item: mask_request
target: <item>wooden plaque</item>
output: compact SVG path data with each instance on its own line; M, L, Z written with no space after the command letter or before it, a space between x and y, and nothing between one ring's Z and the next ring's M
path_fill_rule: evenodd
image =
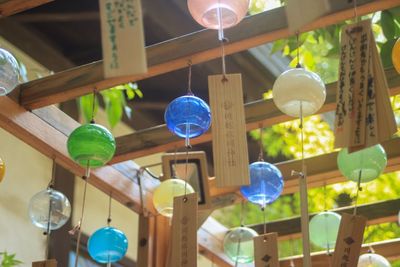
M175 197L174 200L174 208L172 220L172 225L170 255L167 267L197 267L197 197L197 193L193 193L185 196Z
M214 162L216 181L217 187L226 187L246 185L250 184L249 173L249 165L247 141L243 96L241 74L230 74L226 76L227 80L223 80L223 75L208 76L210 103L212 115L212 137Z
M51 260L40 261L34 262L32 263L32 267L57 267L57 261L54 259L49 259Z
M329 1L325 0L317 0L319 1L311 0L288 0L286 6L286 13L288 20L288 25L290 32L294 33L307 24L312 22L318 18L330 12L331 9Z
M198 194L198 210L206 210L211 208L211 201L208 177L207 164L207 160L206 155L204 151L192 151L188 153L184 152L180 153L169 153L162 155L162 167L163 175L161 179L162 181L164 180L173 178L173 168L175 168L176 173L177 177L184 180L188 180L189 183ZM186 171L186 158L188 158L188 168ZM176 160L178 167L174 167Z
M278 244L277 240L278 236L277 233L269 233L267 234L261 235L254 238L254 253L255 257L254 259L255 263L255 267L279 267Z
M142 12L140 0L99 0L101 23L102 47L104 64L104 74L106 78L145 73L147 72L147 67L144 36L143 29Z
M363 239L364 230L366 225L367 219L362 216L355 216L348 214L342 214L340 226L339 230L332 262L332 267L352 267L357 266L359 256Z

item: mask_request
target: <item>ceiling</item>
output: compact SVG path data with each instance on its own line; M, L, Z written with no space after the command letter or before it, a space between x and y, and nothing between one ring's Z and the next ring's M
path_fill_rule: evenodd
M28 54L34 59L52 71L57 72L76 66L85 64L102 59L99 13L98 8L98 0L58 0L50 3L7 18L0 19L0 35ZM129 103L133 110L132 119L124 118L125 122L136 130L152 127L164 123L163 116L166 105L175 98L186 93L188 69L182 69L138 82L139 87L144 95L144 99L135 99ZM270 45L266 45L233 55L227 56L227 71L231 73L242 72L245 103L262 98L262 93L271 88L275 77L286 68L288 61L278 56L270 55ZM186 6L186 0L142 0L146 46L161 42L202 29L191 17ZM195 94L208 102L207 75L221 73L221 60L217 59L201 64L193 66L192 79L192 89ZM203 144L199 149L205 150L211 158L211 144ZM249 147L250 151L256 149L254 153L250 152L251 160L257 155L256 144L250 143Z

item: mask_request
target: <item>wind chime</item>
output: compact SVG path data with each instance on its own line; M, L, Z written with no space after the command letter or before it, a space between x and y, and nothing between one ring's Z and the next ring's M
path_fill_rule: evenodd
M116 146L115 139L109 130L102 126L95 123L94 119L95 111L95 105L96 91L93 92L92 113L92 118L89 124L85 124L75 129L69 136L67 142L67 147L70 157L77 163L86 169L85 174L83 177L84 181L83 201L80 219L77 225L69 232L72 234L78 232L75 256L75 267L77 267L79 258L81 234L82 233L81 229L83 224L86 199L87 184L90 174L90 169L103 166L110 160L111 160L115 152Z
M299 33L297 33L297 65L295 69L287 70L278 77L273 86L273 100L280 111L290 116L300 118L301 140L302 168L300 172L296 171L292 171L292 175L299 175L299 182L301 205L301 224L303 248L303 266L312 266L311 261L309 239L309 224L308 201L306 174L306 167L304 159L304 138L303 123L304 117L312 115L320 109L325 101L326 95L326 91L324 83L318 75L301 67L300 62L299 47Z
M33 262L33 267L40 263L43 263L50 267L56 266L56 260L49 260L49 253L50 237L51 231L59 229L69 220L71 213L71 206L67 197L62 193L54 189L55 179L55 172L56 164L53 160L52 177L46 189L35 194L31 199L29 203L29 216L33 225L45 231L43 234L47 236L46 249L46 262Z
M254 238L254 251L255 267L264 266L269 263L271 267L275 267L279 266L277 238L277 233L273 233L267 234L266 223L266 215L265 213L266 205L272 203L281 195L284 185L283 177L279 169L274 166L274 165L264 161L263 134L262 126L260 126L260 133L259 146L260 150L259 154L258 161L250 164L250 185L241 187L240 191L244 198L250 202L259 206L263 214L264 222L264 232L261 236Z
M111 211L112 199L110 193L109 200L109 212L107 220L107 226L99 229L94 232L90 237L87 245L89 254L96 262L101 263L106 263L108 267L111 267L111 264L120 260L124 257L127 251L128 247L128 240L125 234L121 231L115 228L110 226L112 220L111 215Z
M18 62L11 53L4 49L0 48L0 96L4 96L11 92L11 91L15 89L19 82L19 80L18 82L20 70Z

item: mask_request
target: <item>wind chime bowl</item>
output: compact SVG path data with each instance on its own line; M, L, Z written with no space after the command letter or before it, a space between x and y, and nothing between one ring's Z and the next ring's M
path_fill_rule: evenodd
M294 68L286 71L279 76L275 82L273 88L273 100L276 106L284 113L293 117L309 116L315 113L321 108L325 101L326 97L326 91L324 83L318 75L302 68Z
M115 139L109 130L102 126L97 124L85 124L75 129L70 135L67 142L67 146L70 157L81 166L93 168L103 166L110 160L112 159L116 149Z
M89 239L88 244L88 250L90 255L96 262L103 263L111 263L116 262L122 259L125 255L128 248L128 240L125 234L121 231L113 227L105 227L99 229L92 234Z
M191 95L186 95L177 98L170 103L167 108L165 112L164 118L168 128L171 132L182 138L193 138L201 135L206 132L209 128L211 123L211 114L210 109L206 102L199 98L195 96Z
M387 259L380 255L372 253L367 253L360 256L359 259L357 267L391 267L391 265Z
M398 73L400 74L400 37L396 42L393 48L392 53L392 61L393 65Z
M339 229L341 219L340 215L334 212L326 211L327 212L322 212L316 215L311 219L309 224L310 234L310 239L313 244L320 247L327 249L334 249Z
M236 25L244 18L247 13L249 4L249 0L188 0L188 8L190 13L197 23L201 25L206 28L213 29L224 29L232 27Z
M0 96L2 96L6 95L12 91L18 85L19 71L19 66L17 61L12 54L5 50L0 48Z
M262 207L275 201L281 194L283 189L284 183L282 175L279 169L273 165L264 161L254 162L255 163L250 164L250 185L246 186L242 186L240 189L241 193L248 201L261 206Z
M60 228L67 222L70 217L71 213L71 207L70 203L68 199L65 195L58 191L51 189L47 189L39 192L31 198L29 205L29 216L33 224L39 228L47 230L49 225L49 230L55 230ZM50 219L50 226L49 223L49 217Z
M254 261L254 251L253 238L259 235L258 233L252 229L247 227L238 227L231 230L225 235L223 243L224 251L225 253L232 261L240 263L249 263Z
M192 186L188 183L183 180L179 179L167 179L160 184L155 190L153 194L153 203L156 210L162 215L168 217L172 217L173 213L173 203L174 197L181 196L185 195L185 185L186 187L186 193L189 194L195 192Z
M358 178L361 177L361 182L363 183L371 181L377 178L381 175L385 168L387 164L387 158L386 153L383 147L378 144L352 153L348 153L348 149L346 147L339 152L337 160L338 167L342 174L348 179L353 181L358 182Z

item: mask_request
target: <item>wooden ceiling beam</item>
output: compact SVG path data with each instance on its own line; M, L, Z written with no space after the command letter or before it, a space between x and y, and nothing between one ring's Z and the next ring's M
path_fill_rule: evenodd
M101 90L120 84L144 79L186 67L189 59L194 65L220 57L220 45L216 37L216 32L212 30L204 30L193 33L158 44L150 46L146 48L149 69L147 74L105 79L103 71L103 62L99 61L65 71L21 85L21 104L28 109L33 109L69 100L92 92L94 88ZM285 11L283 7L245 18L239 25L231 29L226 30L226 35L230 40L225 49L227 55L241 51L293 35L288 31ZM322 28L354 17L353 4L346 0L329 0L332 6L332 13L321 18L303 28L301 32ZM395 7L400 5L400 0L359 0L357 10L359 16Z
M156 153L175 149L175 147L184 147L184 141L180 138L174 135L167 129L165 124L154 127L138 131L132 134L117 138L117 150L112 162L114 163L149 155ZM248 131L259 128L260 123L265 127L279 123L288 121L294 119L279 111L272 99L261 100L245 104L246 123ZM321 113L334 110L336 106L336 83L331 83L326 86L327 90L327 98L324 105L317 113ZM389 69L385 71L389 85L391 95L395 95L400 94L400 77L394 69ZM209 142L212 140L211 131L197 138L195 138L190 142L194 145Z
M390 222L396 222L399 210L400 204L400 199L393 199L395 200L390 200L378 202L370 204L366 204L358 206L357 210L357 214L366 217L369 225L374 224ZM268 222L266 228L270 232L277 232L280 239L287 239L286 236L290 236L293 239L295 234L299 239L301 236L300 217L294 217L292 218ZM331 210L340 214L346 213L349 214L353 214L354 207L345 207L342 208ZM247 226L257 231L260 234L262 234L264 230L264 224L258 224L256 225ZM317 214L318 213L313 213L315 214L310 214L310 219Z
M0 0L0 15L1 17L10 16L17 13L45 4L53 1L55 0Z

